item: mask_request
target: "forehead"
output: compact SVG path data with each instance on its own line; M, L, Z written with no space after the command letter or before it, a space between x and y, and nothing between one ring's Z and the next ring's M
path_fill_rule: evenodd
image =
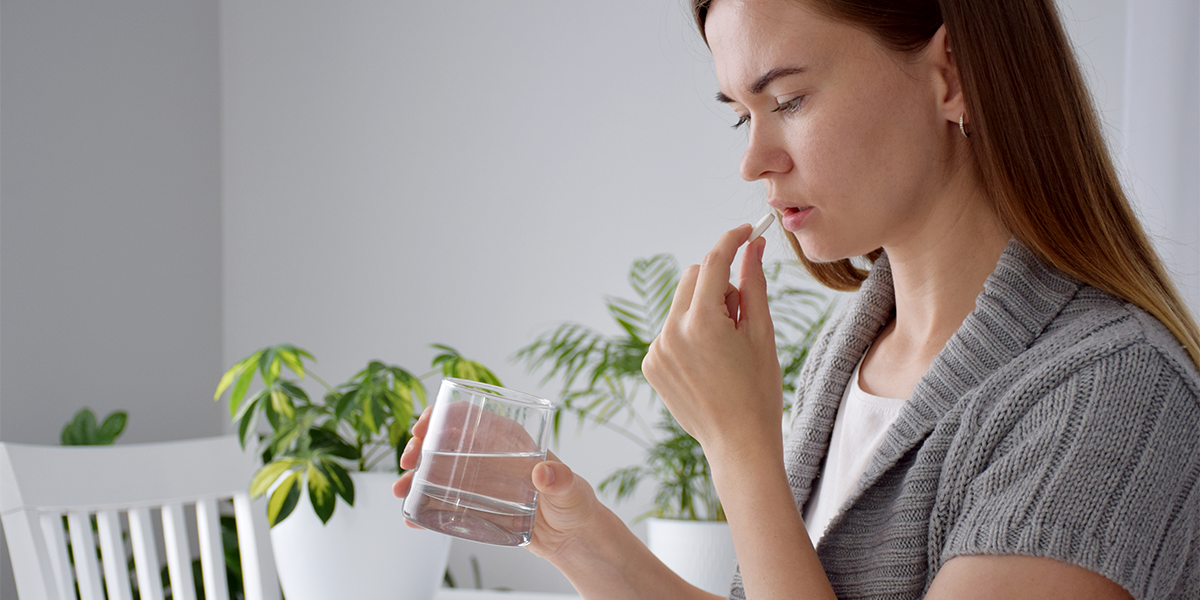
M870 35L862 30L819 13L804 2L797 0L717 0L710 5L705 27L706 38L714 58L718 78L724 91L741 93L748 82L773 69L801 66L807 70L820 70L841 59L875 53L880 49Z

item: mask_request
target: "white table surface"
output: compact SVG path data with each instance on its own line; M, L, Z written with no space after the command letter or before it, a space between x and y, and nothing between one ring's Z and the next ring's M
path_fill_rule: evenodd
M580 596L572 594L560 594L529 592L508 592L484 590L452 589L443 588L435 596L435 600L581 600Z

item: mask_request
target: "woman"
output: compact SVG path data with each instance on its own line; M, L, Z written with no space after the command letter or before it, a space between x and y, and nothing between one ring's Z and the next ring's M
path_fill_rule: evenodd
M819 280L838 289L861 289L821 336L800 379L799 411L785 449L781 435L780 381L761 265L764 240L750 241L735 286L728 281L734 254L750 235L748 225L729 231L681 281L666 324L642 369L680 423L704 446L730 525L740 563L734 598L1198 598L1200 588L1200 335L1123 198L1052 0L839 1L835 0L693 0L697 23L713 54L722 102L731 107L750 136L740 170L746 180L762 182L800 258ZM532 550L561 569L586 598L705 598L659 563L568 467L552 459L535 467L532 479L542 494ZM401 459L405 468L415 465L419 439ZM870 272L854 267L851 257L865 257ZM401 478L394 491L406 494L409 479Z

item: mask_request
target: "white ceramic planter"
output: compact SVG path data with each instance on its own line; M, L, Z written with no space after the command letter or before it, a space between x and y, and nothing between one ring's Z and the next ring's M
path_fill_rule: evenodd
M647 519L648 529L648 545L651 551L670 568L688 582L708 592L724 597L728 596L737 561L728 522L695 521L656 519Z
M390 473L355 473L350 474L355 486L355 505L351 508L340 499L331 519L324 526L315 514L305 492L293 513L271 530L271 538L282 590L288 600L329 600L333 599L378 600L401 598L408 600L431 600L442 583L447 563L451 538L435 533L406 527L402 513L402 500L392 496L391 487L397 476Z

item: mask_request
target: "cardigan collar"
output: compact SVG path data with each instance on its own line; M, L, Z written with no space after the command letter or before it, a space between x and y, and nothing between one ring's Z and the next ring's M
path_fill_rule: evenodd
M852 502L901 457L927 437L937 423L961 397L1030 346L1081 287L1082 283L1042 263L1026 246L1011 239L976 300L976 306L929 367L888 432L848 504ZM792 467L788 475L799 507L803 507L823 466L837 410L852 372L866 350L895 313L894 287L887 254L876 260L869 275L835 324L823 355L809 357L818 361L799 397L800 411L788 442L789 461Z

